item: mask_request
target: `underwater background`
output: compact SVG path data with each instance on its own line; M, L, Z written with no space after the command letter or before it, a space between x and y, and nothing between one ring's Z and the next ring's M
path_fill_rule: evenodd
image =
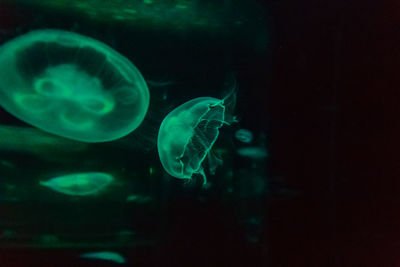
M0 45L36 30L62 30L86 36L105 44L131 62L140 72L148 88L150 98L146 115L138 127L125 135L105 142L89 142L54 133L12 114L3 103L0 113L0 266L332 266L398 266L399 217L396 213L399 201L398 162L395 155L399 129L397 115L398 98L393 96L400 84L398 72L400 55L392 52L400 43L396 26L400 5L393 5L388 16L382 16L389 8L367 0L360 5L341 2L310 1L106 0L1 0L0 5ZM205 113L212 118L220 116L219 125L205 125L203 130L215 138L204 155L180 158L203 158L201 166L191 178L178 177L165 167L157 142L163 120L178 107L197 97L210 97L219 101ZM17 89L4 84L12 79L6 74L11 68L0 59L0 93ZM42 65L49 62L34 53L32 57ZM165 130L166 134L179 131L172 127Z

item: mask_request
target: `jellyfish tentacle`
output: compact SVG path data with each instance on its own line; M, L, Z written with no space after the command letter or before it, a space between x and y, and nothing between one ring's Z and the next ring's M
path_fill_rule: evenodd
M198 173L202 176L203 180L203 186L207 184L207 179L203 168L201 168Z

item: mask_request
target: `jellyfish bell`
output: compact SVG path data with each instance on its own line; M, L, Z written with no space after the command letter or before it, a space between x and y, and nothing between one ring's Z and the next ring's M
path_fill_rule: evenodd
M82 196L95 195L109 186L114 179L112 175L106 173L98 172L86 172L84 173L76 173L55 177L50 179L46 181L40 181L39 184L60 193L67 195L76 196Z
M210 153L213 146L217 139L219 134L219 130L224 124L228 125L235 121L235 116L228 112L232 107L232 95L228 95L227 97L221 100L213 97L201 97L193 99L177 107L166 116L161 125L159 130L157 144L159 156L162 164L166 172L174 177L182 179L191 179L195 175L201 175L206 185L206 177L202 163L208 155L210 173L214 173L217 166L222 164L222 160L216 157L214 153Z
M139 70L126 58L105 44L86 36L61 30L36 30L18 37L0 46L0 68L2 72L0 79L0 105L9 112L18 118L36 127L53 134L75 140L87 142L101 142L110 141L123 137L136 129L144 119L149 105L149 90Z

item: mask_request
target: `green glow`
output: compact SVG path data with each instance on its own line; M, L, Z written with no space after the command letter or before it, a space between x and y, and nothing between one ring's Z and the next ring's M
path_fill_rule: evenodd
M81 258L96 259L111 261L117 263L122 264L126 262L124 258L119 254L114 252L104 251L100 251L102 252L97 252L87 253L80 255Z
M90 172L84 173L71 174L63 176L52 178L47 181L40 181L40 185L47 187L57 192L69 195L80 196L84 196L96 194L107 186L112 182L113 178L111 175L105 173L97 172Z
M219 129L224 123L229 124L234 120L229 119L230 116L226 116L225 101L210 97L201 97L189 101L176 108L166 116L162 123L159 131L157 144L160 160L165 170L172 176L182 179L191 179L194 174L199 174L203 176L204 184L206 183L206 177L202 165L203 161L208 154L210 171L213 173L218 165L223 162L209 153L219 134Z
M59 242L59 238L55 235L49 234L44 234L40 236L39 235L39 240L37 241L41 241L39 242L44 243L48 245L50 244L54 244Z
M187 9L188 8L187 5L181 4L179 4L175 6L177 9Z
M132 194L128 196L127 195L126 202L130 202L145 203L152 201L152 198L148 196L136 195L137 194Z
M56 72L56 69L61 67L50 68L46 77L40 78L35 80L35 82L33 86L35 91L40 95L44 95L50 97L57 97L61 98L66 97L71 97L73 91L68 88L68 84L72 84L70 83L74 81L63 81L64 76L60 76L58 79L51 77L51 72ZM61 69L57 70L59 72L53 74L61 74L70 71L69 68L73 71L74 66L68 66L64 65Z
M7 191L11 191L15 189L17 187L15 185L11 184L6 184Z
M153 173L153 168L150 167L149 172L151 176Z
M246 129L240 129L235 132L235 138L241 142L244 143L251 143L253 139L253 133L250 131Z
M53 135L32 127L21 127L0 125L0 149L2 152L9 151L26 154L34 154L35 156L46 157L52 160L68 155L70 156L70 153L79 153L87 149L88 144L86 143L75 141Z
M5 229L0 236L0 238L11 238L15 237L16 234L14 230L11 230Z
M0 77L0 105L13 115L26 122L47 132L75 140L89 142L99 142L110 141L123 137L137 128L143 120L149 105L149 92L146 84L142 76L135 66L126 58L108 46L94 39L70 32L58 30L37 30L18 37L6 43L0 47L0 69L2 73Z
M100 22L105 24L120 23L136 29L152 29L182 32L197 30L216 31L225 33L227 28L231 27L230 10L231 6L230 2L222 1L204 1L181 0L97 0L5 0L7 2L14 4L18 7L25 5L49 12L61 11L66 14L73 14L85 17L96 22Z
M91 117L84 113L76 111L72 111L74 112L65 113L61 113L59 119L65 129L73 130L78 131L90 131L91 128L93 128L94 123L91 119Z
M136 10L132 9L123 9L124 12L130 14L135 14L138 12Z
M267 149L261 146L260 147L256 147L250 146L252 147L243 147L238 149L237 152L240 155L244 157L246 157L254 159L263 159L267 157L268 156L268 152Z
M13 100L15 104L19 106L27 112L41 113L47 110L47 111L52 107L52 103L48 103L42 98L41 97L34 94L27 94L15 92L13 96Z

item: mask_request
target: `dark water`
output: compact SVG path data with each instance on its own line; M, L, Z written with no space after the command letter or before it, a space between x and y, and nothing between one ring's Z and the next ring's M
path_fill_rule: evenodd
M115 141L102 143L83 143L44 133L1 109L0 170L0 266L98 266L119 265L115 262L79 258L82 253L105 251L119 253L129 266L394 266L400 262L398 255L398 175L395 153L398 141L397 97L393 97L399 86L399 53L393 52L400 44L396 28L399 8L376 7L372 0L358 5L349 3L310 1L150 1L52 1L20 0L0 2L0 43L5 42L32 30L49 28L72 31L104 42L134 63L148 83L151 97L149 110L141 126L131 134ZM158 129L164 117L177 106L196 97L207 96L223 99L236 85L236 123L222 127L213 150L224 162L213 175L208 171L209 163L204 161L208 183L204 186L200 175L188 182L174 178L166 173L159 159L156 144ZM117 180L99 195L85 197L67 196L39 185L39 181L74 172L98 171L112 174ZM238 129L248 129L254 136L248 144L234 137ZM253 148L250 155L243 155L244 148ZM382 16L389 9L391 15Z

